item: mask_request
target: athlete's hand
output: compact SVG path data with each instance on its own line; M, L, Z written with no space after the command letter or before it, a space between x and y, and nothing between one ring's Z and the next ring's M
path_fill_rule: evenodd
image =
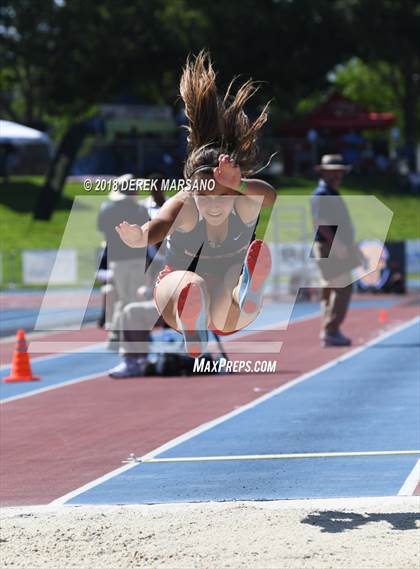
M123 221L123 222L116 226L115 228L120 237L124 243L130 247L135 248L139 248L147 246L147 236L140 226Z
M227 155L223 154L219 156L219 164L213 171L215 180L221 185L235 190L239 188L241 183L241 171L239 166L235 164L234 160Z

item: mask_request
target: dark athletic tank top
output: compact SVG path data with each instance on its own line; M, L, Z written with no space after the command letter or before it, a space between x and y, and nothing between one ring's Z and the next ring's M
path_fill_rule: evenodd
M255 230L258 220L246 225L233 209L228 218L228 232L225 240L219 244L213 244L207 239L206 224L204 219L200 218L193 230L189 232L177 231L167 237L166 264L175 269L187 270L198 273L222 274L231 266L238 263L243 264L246 252L251 241L255 239Z

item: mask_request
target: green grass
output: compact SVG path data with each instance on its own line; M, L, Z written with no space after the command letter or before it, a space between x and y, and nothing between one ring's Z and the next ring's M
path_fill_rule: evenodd
M354 196L369 196L373 195L386 205L394 214L387 238L389 240L396 241L408 239L415 239L420 237L420 214L419 209L420 201L418 197L405 194L399 185L398 180L394 178L374 177L356 178L349 177L344 179L344 183L340 191L343 195ZM316 183L316 179L304 178L282 178L277 185L279 196L302 195L309 195L313 190Z
M38 176L30 177L15 177L7 184L0 184L0 250L5 258L12 253L25 249L55 249L59 247L64 236L63 245L83 249L88 242L93 250L100 238L96 230L96 213L102 200L106 199L106 195L102 195L100 199L90 200L90 195L84 191L81 183L70 182L66 184L64 194L51 220L47 222L32 220L32 214L37 196L44 179ZM404 194L396 181L390 178L365 178L361 179L348 177L343 185L342 193L349 196L364 195L374 195L393 211L394 215L388 236L388 240L418 239L420 231L419 198ZM313 190L317 180L308 178L281 178L276 185L280 199L284 196L286 204L290 196L308 196ZM83 205L77 210L77 223L64 233L75 196L89 196L83 200ZM259 228L260 235L267 222L269 212L263 211ZM10 270L9 263L3 262L3 280L8 280ZM18 283L20 273L18 268Z

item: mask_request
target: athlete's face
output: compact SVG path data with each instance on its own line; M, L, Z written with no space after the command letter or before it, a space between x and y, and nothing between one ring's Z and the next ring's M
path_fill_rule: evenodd
M227 219L233 208L234 204L235 196L230 194L228 189L216 182L213 190L194 191L194 197L197 208L208 224L213 225L220 225ZM204 175L197 179L212 179L212 177Z
M233 208L234 200L234 196L220 195L205 195L195 194L195 201L199 211L208 224L213 225L220 225L227 219Z

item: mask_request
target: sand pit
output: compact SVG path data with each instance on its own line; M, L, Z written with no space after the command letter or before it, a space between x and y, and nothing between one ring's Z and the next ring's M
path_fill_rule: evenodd
M117 506L89 507L51 506L2 509L0 549L2 566L23 569L62 569L66 568L91 569L155 568L182 569L250 568L261 569L418 569L420 562L420 526L419 497L396 497L391 498L289 501L182 504L149 506Z

